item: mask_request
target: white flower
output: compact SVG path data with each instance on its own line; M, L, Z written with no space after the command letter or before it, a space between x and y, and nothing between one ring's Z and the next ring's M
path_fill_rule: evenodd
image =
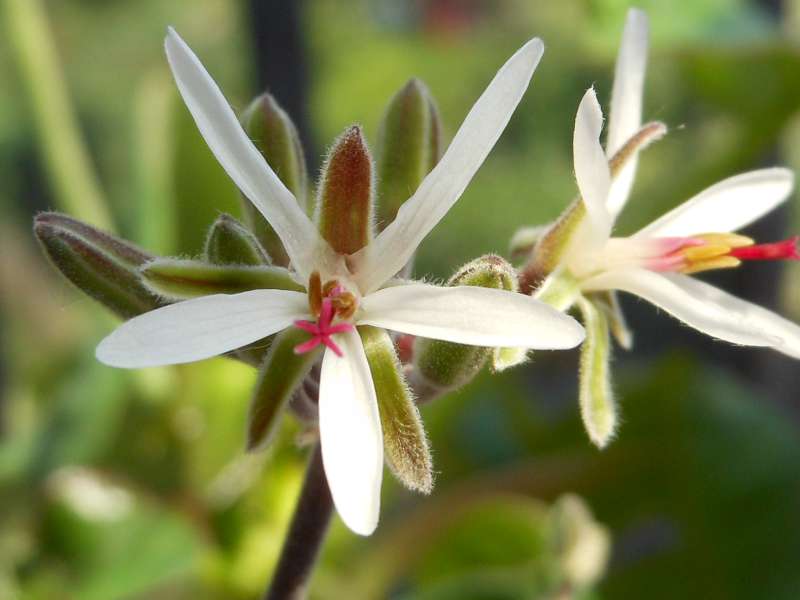
M736 267L744 260L798 259L796 238L777 243L757 245L749 238L731 233L753 222L786 201L793 189L793 174L784 168L769 168L741 174L716 183L628 238L610 237L615 219L627 200L635 168L635 154L649 138L660 136L665 130L660 123L641 127L642 92L647 46L647 19L641 11L631 10L629 15L616 69L606 153L599 143L603 116L593 89L586 93L577 111L574 139L574 165L578 185L588 216L570 241L565 256L567 273L576 279L581 293L621 290L640 296L692 327L711 336L737 344L769 347L800 359L800 327L778 315L689 276L693 273L711 269Z
M497 140L526 89L544 49L538 38L530 41L508 60L470 111L444 156L398 213L394 222L357 254L347 257L335 254L248 138L216 84L181 38L171 29L166 40L167 56L180 91L209 147L232 179L269 222L284 245L298 280L307 285L307 294L284 290L260 289L232 295L214 295L181 302L141 315L121 325L97 347L97 358L108 365L127 368L184 363L223 354L294 325L312 333L312 340L296 349L301 352L325 343L319 394L319 423L324 466L336 508L346 524L357 533L368 536L377 526L383 462L382 436L374 385L357 326L370 325L419 336L488 347L565 348L576 346L583 338L582 328L572 319L525 295L478 287L442 287L393 279L414 253L417 246L457 200Z

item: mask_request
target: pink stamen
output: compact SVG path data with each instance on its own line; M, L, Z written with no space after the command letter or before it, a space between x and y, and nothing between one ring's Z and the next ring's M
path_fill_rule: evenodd
M685 248L690 247L703 246L706 242L701 239L681 237L666 237L664 238L658 238L659 246L659 250L665 255L671 254Z
M731 250L729 255L742 260L800 260L800 252L798 252L798 243L800 240L800 236L794 236L789 239L773 243L762 244L742 247Z
M322 344L331 349L337 356L342 357L343 353L340 347L335 343L331 337L333 335L354 330L353 324L346 322L331 324L335 316L335 310L329 296L322 300L322 304L319 317L316 323L303 320L298 320L294 322L295 326L311 334L311 339L298 345L293 349L296 354L307 353Z
M646 262L646 267L651 270L658 272L670 272L679 270L686 262L685 258L680 255L671 255L651 259Z
M322 343L321 338L317 337L314 337L309 340L296 346L293 351L297 354L301 354L306 353L312 350L318 346Z

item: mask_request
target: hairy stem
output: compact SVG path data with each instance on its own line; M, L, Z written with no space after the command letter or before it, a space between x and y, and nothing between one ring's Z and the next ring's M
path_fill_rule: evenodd
M318 443L312 452L308 465L305 478L285 542L269 588L264 596L264 600L300 600L306 596L306 587L328 529L333 509L333 502L324 472L320 445Z

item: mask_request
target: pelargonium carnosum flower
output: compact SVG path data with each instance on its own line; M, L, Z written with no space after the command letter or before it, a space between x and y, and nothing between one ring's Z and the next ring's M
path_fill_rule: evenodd
M108 365L129 368L185 363L220 355L281 331L273 346L289 341L300 356L324 348L319 385L319 429L323 463L335 505L345 524L358 534L369 535L377 525L383 464L382 429L370 359L391 343L386 330L465 344L491 347L566 348L578 345L584 337L580 324L544 303L520 294L478 287L445 287L396 279L420 243L457 200L504 129L526 89L544 49L538 38L530 41L508 60L470 111L445 154L399 211L394 221L373 239L369 214L359 211L356 226L322 204L318 209L318 224L311 221L247 136L220 90L192 51L172 29L166 39L167 56L181 94L209 147L237 186L270 223L289 256L293 289L257 289L235 294L217 294L179 302L138 316L120 326L97 346L97 358ZM342 169L336 186L325 188L325 177L334 177L334 165L327 164L320 195L348 190L353 169ZM364 152L359 130L353 127L336 144L344 152ZM344 197L348 210L361 199Z
M737 267L745 261L798 259L797 236L786 241L759 243L735 232L770 212L788 198L793 188L793 174L784 168L767 168L734 176L711 186L627 238L613 236L614 220L627 201L635 169L637 152L667 132L662 123L641 124L642 95L647 47L647 20L643 12L633 9L629 14L618 59L613 89L606 150L600 144L603 116L593 88L586 92L578 109L573 140L574 166L580 197L539 239L521 275L532 294L565 310L577 304L588 335L582 349L580 396L582 417L592 441L602 448L613 435L617 418L609 377L609 328L624 347L630 347L632 339L624 323L615 295L620 290L647 300L688 325L715 338L742 345L768 347L800 359L800 327L773 312L733 296L694 277L704 271Z

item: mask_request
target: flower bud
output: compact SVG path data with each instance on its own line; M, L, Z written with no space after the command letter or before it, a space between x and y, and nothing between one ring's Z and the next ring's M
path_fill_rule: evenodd
M610 552L610 535L607 528L595 521L585 502L578 496L568 494L559 498L550 511L549 542L555 553L560 572L570 587L579 590L584 589L596 583L605 571Z
M258 149L279 178L294 195L301 206L305 211L308 185L307 170L303 150L297 130L287 113L281 108L270 94L266 93L254 99L242 115L241 120L244 128ZM242 204L246 223L255 234L262 246L273 259L275 263L284 266L288 264L288 258L277 235L258 210L246 198Z
M166 258L157 258L143 265L140 270L143 283L152 293L175 301L213 294L233 294L262 288L303 291L303 287L296 283L286 268L271 266L217 265L201 261Z
M493 354L493 349L422 338L417 338L414 345L413 355L414 361L414 385L423 390L433 388L440 393L466 384L479 372ZM516 291L516 277L512 266L499 256L487 255L474 260L463 267L449 279L448 285L453 286L464 285Z
M378 150L378 172L379 224L384 227L393 220L399 208L417 188L423 179L438 161L441 155L441 125L438 111L426 86L417 79L411 79L390 101L380 127Z
M319 185L317 211L318 222L321 234L336 252L346 255L354 253L366 246L372 236L374 176L373 162L360 126L351 126L334 143L323 167Z
M417 406L406 382L393 342L385 330L368 326L362 326L358 328L364 347L376 393L383 434L385 456L387 463L398 480L410 489L429 494L433 486L432 461L428 442Z
M158 296L147 289L141 281L138 268L153 257L126 241L101 231L70 217L56 213L41 213L34 218L34 233L54 266L79 289L105 306L122 318L130 318L154 309L165 304Z
M221 214L209 229L205 245L205 256L209 263L220 265L242 265L259 266L271 264L270 258L258 241L253 233L228 214Z

